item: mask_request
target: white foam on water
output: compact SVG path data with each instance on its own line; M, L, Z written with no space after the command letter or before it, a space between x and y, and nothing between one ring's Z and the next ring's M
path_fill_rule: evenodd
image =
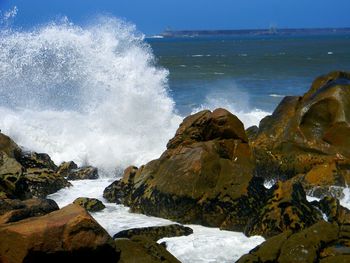
M114 18L104 17L98 19L89 26L81 27L70 23L67 19L26 31L15 31L7 28L0 31L0 126L3 132L9 135L19 144L36 151L48 153L56 163L72 160L80 164L89 163L112 173L115 167L124 167L132 164L139 165L158 157L165 148L166 143L174 134L181 120L175 113L173 100L168 96L167 71L157 66L150 48L143 40L144 36L136 31L134 26Z
M227 231L223 231L217 228L211 228L195 225L189 225L194 231L193 235L186 236L160 239L158 243L165 241L167 245L168 250L183 263L229 262L233 262L243 255L247 253L256 246L263 242L264 238L257 236L248 238L242 233ZM106 207L103 211L90 213L108 233L112 236L120 231L132 228L155 226L159 226L173 224L174 222L162 218L152 217L140 214L130 213L127 207L110 203L106 203L102 196L104 188L114 181L112 178L103 178L105 179L71 181L73 187L61 189L60 191L48 196L48 198L55 200L60 207L66 206L74 201L77 197L85 197L96 198L103 201Z
M218 81L220 82L210 84L216 88L207 95L203 104L197 107L192 110L192 114L201 110L207 109L212 110L219 108L224 108L226 109L238 117L243 123L245 128L247 128L253 125L259 125L260 120L266 116L272 114L263 110L251 107L249 94L239 89L235 83L231 81Z

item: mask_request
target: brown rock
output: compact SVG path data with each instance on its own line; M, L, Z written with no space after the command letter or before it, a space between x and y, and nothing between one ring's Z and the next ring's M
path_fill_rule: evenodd
M119 263L127 263L131 262L144 263L155 263L159 262L168 263L181 263L162 246L153 241L141 236L130 239L123 238L115 240L116 247L121 251L120 259Z
M84 208L88 211L91 212L95 212L103 210L105 207L105 206L100 200L93 198L80 197L80 198L75 199L73 203L78 205Z
M81 207L74 205L69 205L60 210L51 213L44 216L26 219L21 221L0 226L0 261L13 263L20 262L62 262L62 260L69 262L77 261L75 262L97 262L102 259L106 262L118 262L119 257L112 239L102 227Z
M315 80L309 91L302 97L285 97L272 115L262 120L259 127L258 136L250 142L257 159L257 172L260 176L267 177L273 176L287 179L299 174L306 174L315 166L324 164L335 165L338 171L335 178L329 179L324 176L319 181L314 174L308 176L309 182L324 183L334 182L339 185L343 185L349 181L350 153L350 105L350 74L342 72L333 72ZM328 175L329 171L324 170Z
M68 162L64 162L58 167L57 172L60 175L64 177L67 177L73 170L78 168L77 164L76 164L72 161Z
M193 230L191 228L187 227L177 224L171 224L173 225L161 226L147 227L141 228L137 228L129 229L119 232L113 236L113 239L120 238L130 238L138 236L143 236L154 241L155 242L163 238L167 237L186 236L192 234L193 234Z
M257 216L252 215L252 220L246 229L245 233L249 235L261 235L265 237L270 237L289 230L295 232L310 226L322 219L321 213L306 200L306 195L301 184L290 181L283 182L279 181L269 190L267 202L264 205L260 210Z
M67 178L69 180L78 180L93 179L97 179L98 177L98 172L97 168L90 166L87 166L72 170L68 173Z
M41 216L49 213L59 209L59 208L55 201L48 199L30 199L23 201L15 199L14 200L10 199L2 199L0 202L0 224L2 224L19 221L27 218L37 216Z
M263 199L254 192L260 193L265 191L261 181L253 178L255 166L243 125L236 116L223 109L218 109L212 112L203 111L185 118L176 133L175 137L169 141L166 150L159 159L150 162L137 170L133 168L126 172L122 180L109 187L105 192L105 196L110 196L112 201L120 201L124 204L130 206L133 211L173 219L183 223L197 223L212 226L220 226L226 229L242 230L253 212L258 208Z
M269 239L259 246L254 249L248 254L243 256L237 261L238 263L267 262L276 262L285 263L289 262L294 263L299 262L308 263L318 262L324 250L336 243L339 239L339 229L338 225L329 223L324 221L320 221L312 226L301 231L293 234L289 231L280 234L274 237Z

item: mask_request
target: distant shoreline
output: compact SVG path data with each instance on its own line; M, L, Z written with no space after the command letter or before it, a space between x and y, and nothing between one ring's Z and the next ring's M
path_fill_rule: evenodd
M350 28L298 28L294 29L290 28L276 28L272 27L267 29L247 29L225 30L166 30L159 34L160 37L168 38L177 37L192 37L215 36L248 36L271 35L290 35L305 34L310 35L331 34L335 35L342 34L350 34Z

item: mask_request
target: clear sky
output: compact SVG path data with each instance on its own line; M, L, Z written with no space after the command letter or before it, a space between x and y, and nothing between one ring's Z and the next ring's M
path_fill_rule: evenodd
M106 14L122 18L135 24L140 31L147 34L155 34L161 32L168 27L175 30L190 29L242 29L265 28L275 26L279 28L324 27L350 27L350 0L0 0L0 8L2 12L14 6L18 7L18 14L14 25L25 27L47 22L60 16L66 16L75 23L80 24L87 23L91 18L100 14Z

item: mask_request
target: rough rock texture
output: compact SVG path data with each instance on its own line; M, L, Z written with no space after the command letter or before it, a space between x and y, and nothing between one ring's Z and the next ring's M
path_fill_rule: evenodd
M132 211L173 219L183 223L195 223L212 226L219 226L226 229L243 230L252 213L260 206L265 189L259 179L253 178L255 168L254 161L243 125L236 116L223 109L216 109L214 112L203 111L185 118L176 133L175 137L168 142L166 150L159 159L150 162L139 169L129 168L125 173L123 179L106 189L104 195L108 200L121 202L131 207Z
M185 236L189 235L193 233L193 231L191 228L187 227L177 224L171 224L173 225L161 226L150 227L138 228L130 229L119 232L113 236L113 239L120 238L130 238L138 236L143 236L156 242L157 241L163 238L168 237Z
M76 199L75 199L73 203L78 205L84 208L88 211L91 212L95 212L103 210L105 207L105 206L100 200L93 198L81 197Z
M61 176L55 172L46 168L40 169L42 168L28 168L23 175L26 181L29 190L33 197L44 198L48 195L56 192L62 188L72 186L69 182Z
M70 162L64 162L58 167L57 172L60 175L64 177L66 177L70 174L69 173L73 171L73 170L78 168L77 164L76 164L72 161L68 161Z
M60 210L51 213L40 217L31 218L0 226L0 262L12 262L10 263L30 262L100 262L102 258L104 262L118 262L119 256L115 248L114 242L104 229L82 208L76 205L69 205Z
M306 195L301 184L290 181L283 182L279 181L269 190L267 201L256 216L252 215L252 219L245 232L248 235L261 235L265 237L270 237L289 230L295 232L308 227L321 220L322 216L318 210L306 200Z
M345 224L349 224L350 226L350 210L346 208L341 206L339 200L333 197L326 197L316 203L320 210L324 212L329 222L335 222L342 225Z
M141 236L130 239L126 239L124 238L115 240L116 247L120 250L121 254L120 255L120 263L128 263L132 262L143 263L155 263L159 262L168 263L181 263L162 246L153 241Z
M315 180L315 175L308 175L307 182L311 184L318 184L331 180L340 185L350 181L350 113L350 74L343 72L334 72L316 79L308 92L301 97L285 97L271 116L266 117L260 122L258 135L251 142L257 161L257 174L264 177L278 177L287 179L299 174L306 174L313 168L318 165L327 164L336 168L333 179L328 178L329 171L325 169L325 175L318 173L322 178Z
M253 249L249 254L245 255L238 260L237 263L264 262L278 262L280 263L295 262L311 263L316 262L348 262L350 250L350 229L349 225L339 225L335 223L329 223L324 221L320 221L312 226L297 233L292 234L292 231L287 231L279 235L272 237L259 246Z
M68 173L67 178L69 180L78 180L93 179L97 179L98 177L98 169L94 167L90 166L87 166L72 170Z
M59 209L59 208L55 201L48 199L39 199L33 198L35 199L30 199L22 201L17 199L0 199L0 224L3 224L17 221L31 217L44 215Z
M10 138L0 132L0 198L12 198L27 199L33 197L37 197L41 198L58 190L64 187L70 186L70 183L61 176L56 173L57 168L56 166L47 154L22 151L20 147Z

